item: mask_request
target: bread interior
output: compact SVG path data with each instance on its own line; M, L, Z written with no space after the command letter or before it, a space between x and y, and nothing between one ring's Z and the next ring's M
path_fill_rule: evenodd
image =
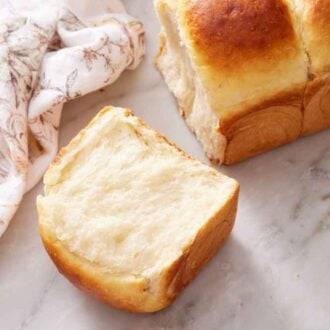
M38 208L41 226L54 234L69 251L102 268L106 273L116 276L132 276L150 279L150 291L156 285L152 280L160 277L160 273L180 257L199 231L226 202L233 189L234 181L224 177L198 161L189 158L162 138L154 131L146 127L135 117L129 116L119 109L113 109L104 114L90 127L73 140L57 162L48 171L45 177L45 195L38 198Z
M227 142L225 137L217 131L219 124L219 119L210 107L205 90L193 67L184 45L180 41L180 34L176 20L171 11L167 8L159 13L163 29L161 33L162 51L157 62L171 91L178 100L179 109L185 119L188 126L196 135L198 139L202 144L208 158L215 162L223 162Z

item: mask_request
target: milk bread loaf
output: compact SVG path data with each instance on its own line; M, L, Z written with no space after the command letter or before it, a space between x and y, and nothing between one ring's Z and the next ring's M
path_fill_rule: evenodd
M177 100L178 107L188 125L195 133L210 160L219 163L229 164L237 162L290 142L302 135L306 135L330 127L330 89L329 84L330 64L330 0L230 0L226 1L210 0L155 0L155 7L161 23L160 48L155 63L163 75L167 84Z

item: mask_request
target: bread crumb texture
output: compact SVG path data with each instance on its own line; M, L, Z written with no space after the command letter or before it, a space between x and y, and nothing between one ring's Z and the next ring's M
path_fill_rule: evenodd
M108 274L119 276L127 275L149 277L156 276L163 269L171 265L192 241L200 229L227 203L238 187L237 183L198 161L188 157L159 134L148 127L128 111L120 108L107 108L60 153L57 160L51 165L44 178L45 188L45 196L38 197L38 210L42 227L53 233L60 242L71 252L96 265Z

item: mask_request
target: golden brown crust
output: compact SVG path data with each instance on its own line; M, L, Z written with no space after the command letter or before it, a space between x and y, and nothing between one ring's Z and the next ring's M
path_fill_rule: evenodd
M285 144L293 141L299 137L302 127L302 105L303 89L299 88L297 91L288 93L281 93L266 101L250 109L248 115L234 117L230 125L227 124L219 127L220 132L225 135L228 141L225 156L224 164L232 164L246 159Z
M237 189L232 196L229 203L227 203L226 207L221 211L222 215L219 213L209 220L209 221L204 227L200 229L193 242L185 251L181 257L175 262L167 272L165 279L165 284L167 295L172 298L175 298L190 282L207 262L211 259L228 237L234 225L236 215L239 189Z
M304 11L303 14L303 34L306 45L307 51L309 53L312 66L313 73L326 73L330 71L330 59L329 55L330 49L330 0L298 0L298 3L303 2Z
M275 148L293 141L298 138L301 131L302 114L300 108L293 105L279 106L270 107L261 111L255 112L248 115L239 120L231 126L230 137L226 148L224 164L233 164L264 152Z
M310 19L313 23L316 29L318 29L320 33L324 33L324 31L329 31L330 29L330 4L329 0L306 0L306 2L310 4L311 8L310 13Z
M326 74L316 78L308 83L305 93L304 98L304 113L303 128L302 135L309 135L321 130L325 129L330 127L330 74Z
M76 286L100 300L115 307L129 311L142 313L158 311L166 307L176 299L176 298L220 247L228 237L234 224L236 213L239 189L238 184L225 206L206 223L200 230L193 241L184 251L161 275L160 289L155 293L151 292L148 279L141 277L136 277L133 281L131 278L127 280L107 274L102 268L70 252L55 236L48 228L39 223L39 230L44 245L48 253L60 272Z
M290 57L291 53L296 54L299 42L292 25L292 21L287 4L281 0L231 0L227 1L209 0L185 0L185 22L195 49L203 58L203 62L207 65L211 66L213 70L220 70L225 73L227 71L231 73L242 66L250 63L251 59L257 58L261 58L266 70L267 63L273 65L274 58L281 59ZM282 51L282 47L287 47L286 53Z
M302 135L308 135L330 127L330 36L330 0L296 0L300 8L300 15L303 26L302 35L310 61L310 79L307 83L303 100L304 110L303 126Z
M301 85L292 90L279 93L268 99L253 106L247 107L243 113L238 113L233 115L230 119L225 122L221 123L221 119L219 125L219 132L225 135L229 138L231 138L231 134L232 128L237 122L251 116L252 115L264 111L268 111L269 108L277 107L284 108L288 107L290 108L294 108L302 112L302 100L303 98L305 85Z

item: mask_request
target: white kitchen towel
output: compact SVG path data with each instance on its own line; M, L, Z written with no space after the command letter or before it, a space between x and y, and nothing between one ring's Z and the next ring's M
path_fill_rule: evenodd
M50 162L56 156L59 125L63 103L98 89L115 81L125 69L134 69L140 62L144 54L144 31L141 23L127 14L120 1L114 0L32 0L26 1L18 0L0 1L0 236L3 234L20 203L25 192L32 188L40 179Z

